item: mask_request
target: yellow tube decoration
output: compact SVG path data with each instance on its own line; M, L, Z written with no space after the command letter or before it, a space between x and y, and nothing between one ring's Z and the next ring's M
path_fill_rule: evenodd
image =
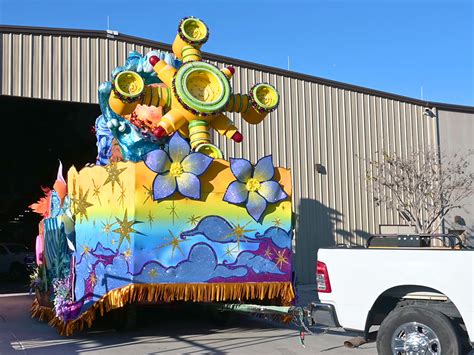
M250 105L249 95L239 94L234 94L236 95L232 95L226 108L226 111L231 112L246 113Z
M189 132L190 144L193 149L200 144L209 143L211 142L211 139L209 131L209 123L203 120L194 120L189 123Z
M222 68L221 71L229 80L231 79L235 71L233 67L224 67L226 68Z
M195 151L203 153L216 159L222 159L223 155L220 149L216 146L211 143L211 138L209 130L209 123L203 120L194 120L189 123L189 134L190 142L191 146Z
M113 83L111 94L109 100L109 104L112 110L119 115L127 115L133 112L143 95L144 91L144 81L137 73L130 71L123 71L116 76Z
M172 49L177 58L183 61L183 63L194 60L201 60L200 47L208 41L209 32L205 23L199 19L192 17L187 17L181 21L178 27L178 32L172 46Z
M199 61L202 59L201 52L200 50L191 46L186 46L182 49L181 54L181 58L184 64L185 63L192 61Z
M205 143L197 146L195 149L196 152L199 152L209 156L215 159L223 159L223 154L221 150L215 145L211 143Z
M142 89L139 93L135 91L128 93L131 88L136 90L134 86L124 79L123 85L115 85L119 88L110 95L110 105L113 111L122 116L132 113L138 103L156 106L163 106L170 111L162 117L159 122L155 122L151 130L158 139L178 131L187 133L189 128L195 140L206 140L206 144L210 144L209 126L213 128L220 134L239 143L243 140L243 137L231 120L222 113L227 112L237 112L241 114L245 121L251 124L258 124L272 111L278 107L279 97L277 90L269 84L258 84L252 87L248 95L238 94L233 95L230 81L235 71L233 67L228 67L220 69L209 63L202 61L201 47L208 39L209 31L204 22L194 17L188 17L181 21L178 28L178 33L172 45L173 53L184 63L178 70L156 56L150 56L149 61L159 79L165 84L167 88L150 89L137 82L135 86ZM199 144L192 144L193 149L197 148ZM199 134L195 133L198 128L193 127L199 127Z
M186 118L181 110L175 109L170 110L167 114L163 116L157 129L163 129L170 132L174 132L178 130L187 122ZM158 134L153 133L157 136Z
M268 84L256 84L250 91L248 100L249 100L250 107L247 106L244 111L241 111L243 117L248 123L253 124L257 124L261 122L266 116L270 112L274 110L278 105L279 101L279 97L278 93L274 87Z
M225 136L231 140L232 136L239 130L237 128L229 118L223 114L218 114L210 123L213 129L214 129L221 135Z
M169 65L164 61L163 60L159 60L156 64L154 64L153 68L157 75L160 80L169 88L172 86L172 82L174 77L176 73L176 69L173 67Z

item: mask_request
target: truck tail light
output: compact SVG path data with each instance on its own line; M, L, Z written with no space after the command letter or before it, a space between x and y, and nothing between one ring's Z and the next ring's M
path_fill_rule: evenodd
M330 281L326 264L320 261L317 261L316 273L317 287L317 291L323 293L331 293L332 291Z

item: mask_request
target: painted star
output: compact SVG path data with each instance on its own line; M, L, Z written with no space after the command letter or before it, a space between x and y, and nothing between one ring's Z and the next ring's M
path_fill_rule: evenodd
M147 217L148 222L150 226L151 228L152 226L153 221L154 223L154 218L150 209Z
M264 254L265 256L266 257L270 259L272 256L271 250L270 247L266 247L268 248L266 249Z
M88 193L88 189L84 195L81 187L79 187L79 195L75 202L75 213L79 218L79 219L81 223L83 216L87 221L88 219L87 210L86 209L94 205L87 201Z
M118 181L118 185L120 186L120 193L118 199L119 204L120 204L123 208L125 199L126 195L126 192L123 183L120 181Z
M128 220L127 210L125 210L124 216L122 220L116 217L116 222L119 226L120 227L111 231L120 235L118 249L121 245L124 239L126 239L130 244L130 234L133 233L139 234L143 235L144 234L138 231L133 228L134 225L141 222L133 220Z
M99 204L100 205L101 205L100 194L100 190L101 186L96 185L96 184L93 178L92 180L93 187L93 191L92 196L97 198L96 199L98 200Z
M189 217L187 222L192 226L196 226L198 222L201 217L202 216L195 216L194 214Z
M169 230L168 229L171 240L171 241L158 247L160 249L169 246L173 247L172 248L172 252L171 256L173 259L175 248L176 250L177 248L184 257L184 253L181 248L179 244L186 241L185 239L181 239L179 236L175 236L171 230Z
M149 276L153 279L157 277L158 275L158 273L156 269L154 268L152 268L148 273Z
M288 261L285 255L285 250L281 251L276 251L275 249L276 257L277 257L276 262L277 267L282 268L283 266L283 264L288 264Z
M108 237L112 231L112 229L113 225L117 222L110 223L110 221L105 222L107 223L102 222L103 228L102 227L102 232Z
M172 202L171 206L167 207L166 209L170 210L170 213L169 213L172 217L172 222L173 226L175 222L175 217L178 218L178 215L176 211L175 201L172 201Z
M112 163L111 163L107 166L105 168L108 174L108 176L106 180L103 185L105 186L106 184L111 183L112 187L112 193L114 193L114 189L115 183L119 183L120 181L119 175L124 172L126 168L117 169L117 164L118 163L114 162Z
M90 252L90 248L87 246L83 246L83 254L88 254Z
M131 255L132 257L132 251L130 247L124 252L124 255L125 259L128 259L126 260L130 259Z
M280 218L276 217L278 218L276 218L272 221L274 225L274 226L279 227L280 227L282 223Z
M91 274L89 279L90 283L93 287L97 284L97 278L95 274Z
M232 257L234 253L236 248L238 247L236 246L232 247L232 248L228 245L227 244L225 252L223 256L227 256Z
M237 240L237 246L239 251L240 249L240 243L242 238L245 239L248 237L244 234L255 231L255 229L245 229L251 222L250 220L249 222L242 226L239 224L235 224L231 222L233 228L232 232L225 236L230 238L234 236L235 236Z
M153 198L153 192L151 187L148 187L144 185L141 186L145 189L145 195L146 197L143 203L144 205L148 200L152 200Z

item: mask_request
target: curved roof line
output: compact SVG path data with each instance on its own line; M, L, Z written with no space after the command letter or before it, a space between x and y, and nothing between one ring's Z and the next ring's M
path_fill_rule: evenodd
M319 84L381 97L414 104L426 107L435 107L439 109L459 112L474 113L474 106L468 106L428 101L368 88L305 74L251 62L210 53L203 52L203 57L208 60L215 61L265 72L291 78L303 80ZM0 33L17 33L28 34L68 36L111 39L120 40L138 45L146 46L170 52L172 51L171 45L159 42L119 33L115 31L95 30L84 30L61 28L37 27L9 25L0 25Z

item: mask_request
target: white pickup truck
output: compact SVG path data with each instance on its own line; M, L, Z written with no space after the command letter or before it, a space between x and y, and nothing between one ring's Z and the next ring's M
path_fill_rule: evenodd
M438 354L454 355L467 353L467 349L474 341L474 250L441 248L347 248L333 247L318 250L316 275L319 301L314 304L313 318L317 321L325 318L328 326L335 326L363 332L366 340L372 327L379 326L377 337L377 350L380 355L405 354Z

